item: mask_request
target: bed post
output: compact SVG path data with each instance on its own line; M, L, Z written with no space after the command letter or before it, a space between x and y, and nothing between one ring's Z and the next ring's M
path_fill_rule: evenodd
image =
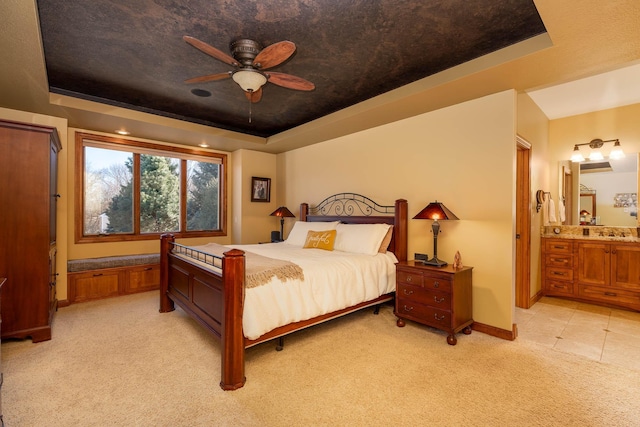
M165 233L160 236L161 240L160 251L160 310L159 308L160 313L173 311L175 309L173 300L168 297L169 273L169 265L168 258L170 250L170 243L174 243L175 239L174 235Z
M309 207L308 203L302 203L300 206L300 221L306 222L309 211Z
M407 237L408 233L408 204L406 199L398 199L395 203L395 224L396 230L394 233L396 239L395 244L395 254L399 261L407 261L408 253L408 241Z
M245 351L244 338L242 326L245 271L245 262L244 251L232 249L224 253L223 264L224 307L223 322L221 332L222 355L221 360L221 380L220 385L223 390L234 390L243 386L246 380L244 372L245 364Z

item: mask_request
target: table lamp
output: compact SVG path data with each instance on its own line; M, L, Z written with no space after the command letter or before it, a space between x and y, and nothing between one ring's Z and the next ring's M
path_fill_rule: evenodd
M426 265L431 265L441 267L447 265L447 262L438 259L437 252L437 239L440 229L440 220L456 220L460 219L441 203L436 200L435 202L431 202L421 211L417 215L412 218L415 219L428 219L433 220L432 229L434 241L434 255L432 259L424 261L422 262Z
M272 216L280 217L280 241L283 241L284 239L283 229L284 225L284 218L287 217L295 217L295 215L289 211L287 207L283 206L281 206L269 215Z

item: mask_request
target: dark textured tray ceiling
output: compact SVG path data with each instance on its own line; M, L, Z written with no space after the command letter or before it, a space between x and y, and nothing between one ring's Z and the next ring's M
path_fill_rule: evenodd
M37 0L50 91L57 93L264 137L284 131L420 79L545 32L545 28L532 0L349 1L339 0L212 1L208 0L177 1L173 0ZM263 89L263 99L252 107L253 123L249 123L249 103L239 86L229 79L199 84L184 84L187 78L229 71L229 66L197 50L183 41L183 35L193 36L225 52L232 39L249 38L267 45L283 40L293 41L298 49L291 59L272 70L297 75L316 84L313 92L299 92L268 83ZM211 95L197 97L192 91Z

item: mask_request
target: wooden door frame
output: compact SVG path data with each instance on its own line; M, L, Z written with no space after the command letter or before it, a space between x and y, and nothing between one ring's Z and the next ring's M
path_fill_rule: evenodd
M516 237L516 264L515 303L516 307L529 309L531 299L530 292L530 286L531 258L530 254L531 248L531 197L530 158L531 144L519 136L516 136L517 151L516 155L517 159L516 194Z

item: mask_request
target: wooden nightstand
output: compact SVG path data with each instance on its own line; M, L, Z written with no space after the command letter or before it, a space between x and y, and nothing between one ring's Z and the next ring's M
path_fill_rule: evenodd
M395 312L398 327L405 327L405 319L418 322L448 332L447 343L454 346L457 342L455 334L461 331L467 335L471 333L472 317L472 267L466 266L456 270L450 265L439 267L424 265L419 261L399 262L396 266L396 289Z

